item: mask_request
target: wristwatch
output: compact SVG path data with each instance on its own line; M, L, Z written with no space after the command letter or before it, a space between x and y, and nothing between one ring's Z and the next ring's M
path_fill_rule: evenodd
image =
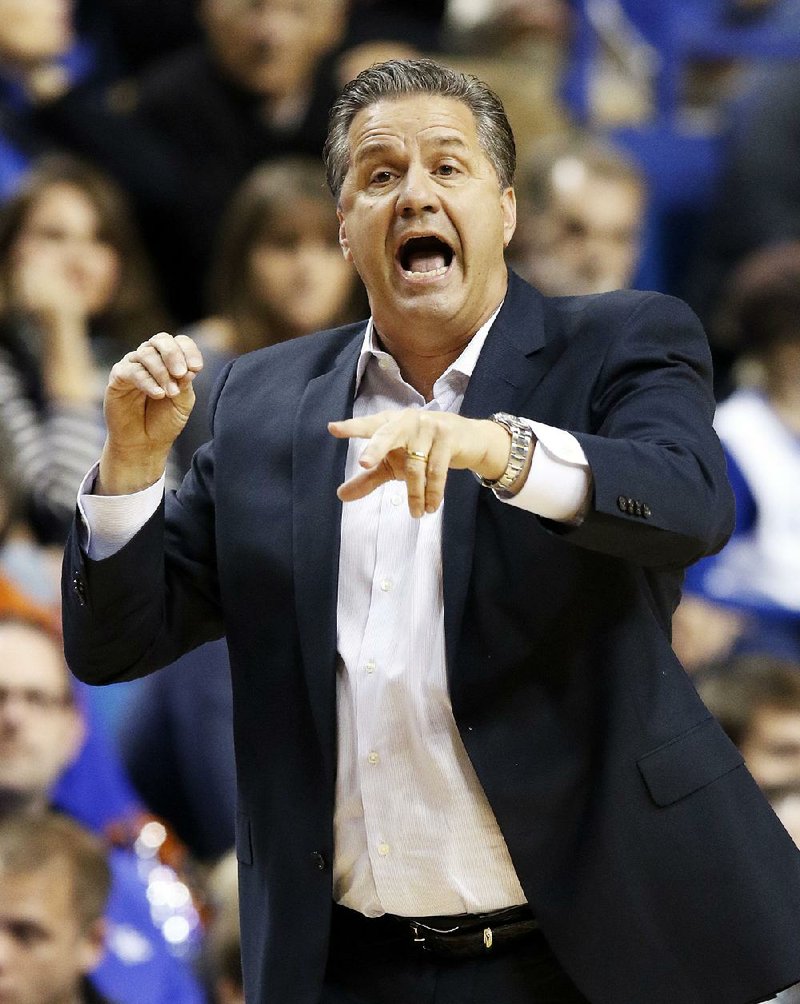
M511 447L507 465L501 476L495 480L489 480L476 475L482 486L491 488L498 498L507 499L516 494L517 485L527 466L534 439L530 426L516 417L506 413L499 412L489 416L491 420L503 426L511 434Z

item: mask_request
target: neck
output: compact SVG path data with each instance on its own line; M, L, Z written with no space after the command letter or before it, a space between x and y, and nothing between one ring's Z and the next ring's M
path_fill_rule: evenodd
M499 297L491 302L491 306L477 314L465 324L460 319L449 324L437 318L420 318L416 316L379 316L379 312L373 311L374 324L381 342L397 363L404 379L428 401L432 399L433 387L436 381L457 358L478 331L496 311L505 294L505 289Z
M444 352L429 355L405 351L401 354L393 350L387 342L385 346L398 364L403 379L423 396L426 401L432 400L434 384L452 363L457 359L473 335L469 335L461 345Z

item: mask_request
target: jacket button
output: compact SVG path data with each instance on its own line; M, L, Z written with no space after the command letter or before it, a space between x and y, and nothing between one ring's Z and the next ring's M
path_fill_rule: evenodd
M638 517L643 516L643 511L641 503L637 499L634 504L634 514Z
M318 851L314 851L311 855L312 862L317 869L321 871L325 870L327 863L323 854Z
M651 510L647 504L642 505L642 514L645 518L649 518L652 514Z
M625 496L620 495L617 500L617 505L621 512L627 512L627 500Z

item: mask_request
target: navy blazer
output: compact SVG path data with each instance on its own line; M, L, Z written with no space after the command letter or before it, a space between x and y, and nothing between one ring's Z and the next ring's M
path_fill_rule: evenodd
M700 324L684 303L658 294L622 293L548 300L512 274L507 295L469 383L461 414L484 417L500 409L572 431L585 451L594 477L590 512L578 528L556 524L498 501L468 472L451 470L445 497L442 554L448 679L455 722L507 842L524 891L565 969L593 1004L744 1004L800 979L800 854L755 786L739 754L704 707L670 647L670 623L686 564L722 546L733 525L732 501L720 446L713 432L709 352ZM363 323L314 335L242 357L226 372L215 400L212 443L200 450L182 487L121 552L99 563L86 560L73 533L65 561L65 638L69 664L81 679L101 684L149 673L191 647L227 632L231 657L238 784L237 845L240 867L244 973L248 1003L317 1004L324 973L332 889L337 589L340 507L334 488L343 481L347 444L328 435L326 421L350 415Z

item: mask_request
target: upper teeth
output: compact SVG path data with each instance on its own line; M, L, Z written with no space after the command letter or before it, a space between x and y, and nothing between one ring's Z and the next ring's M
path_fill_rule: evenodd
M423 271L417 271L403 270L407 275L414 276L435 276L442 275L447 271L449 266L445 265L433 270Z

